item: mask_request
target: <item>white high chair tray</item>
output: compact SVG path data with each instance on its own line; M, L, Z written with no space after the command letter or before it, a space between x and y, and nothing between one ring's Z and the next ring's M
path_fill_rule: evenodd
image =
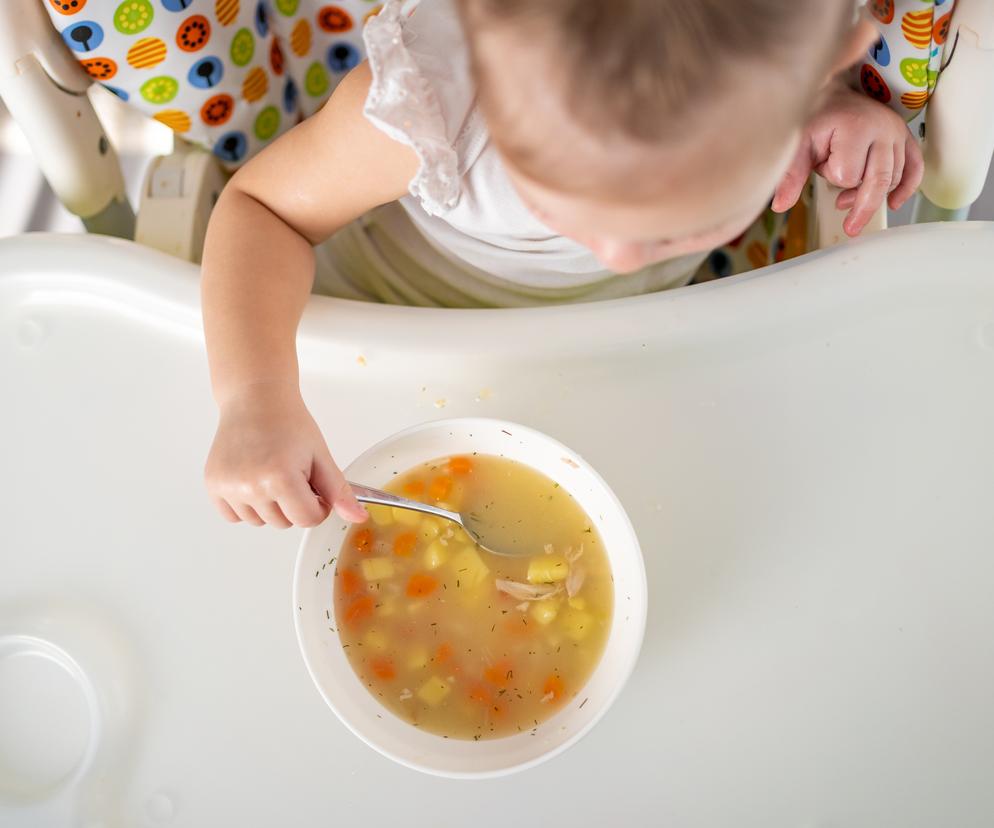
M200 330L197 269L133 245L96 237L26 236L0 243L0 458L0 804L1 826L509 826L990 826L994 820L994 506L994 223L898 229L748 277L619 302L523 311L430 311L314 299L301 326L304 395L342 464L387 434L427 419L465 415L502 417L541 429L575 449L598 469L625 504L642 541L649 578L649 623L640 663L620 700L593 733L561 757L523 774L474 784L433 778L393 765L351 736L324 704L307 675L293 632L291 573L300 533L233 527L214 517L200 473L215 424Z

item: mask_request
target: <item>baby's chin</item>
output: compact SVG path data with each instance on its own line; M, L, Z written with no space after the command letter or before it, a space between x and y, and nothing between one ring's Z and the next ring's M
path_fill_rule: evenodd
M629 257L609 258L601 258L595 251L591 251L602 265L608 270L619 276L631 275L652 266L693 254L702 254L720 245L719 241L716 245L710 243L701 245L690 243L661 246L655 250Z

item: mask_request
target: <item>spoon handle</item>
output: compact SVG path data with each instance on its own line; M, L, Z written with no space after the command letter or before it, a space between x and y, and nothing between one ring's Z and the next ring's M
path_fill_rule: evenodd
M406 509L440 517L462 525L461 516L457 513L396 495L388 492L350 482L349 484L356 498L360 502Z

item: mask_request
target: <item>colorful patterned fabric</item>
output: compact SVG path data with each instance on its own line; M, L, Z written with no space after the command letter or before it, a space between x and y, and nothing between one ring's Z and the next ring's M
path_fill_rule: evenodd
M335 5L309 0L43 0L61 37L93 78L122 98L191 141L210 148L227 167L234 168L300 120L318 110L341 78L363 58L362 25L381 8L375 0L340 0Z
M811 189L808 185L796 205L781 215L768 209L739 237L713 250L698 269L693 278L693 283L701 283L749 271L787 260L808 252L808 247L811 212Z
M870 19L878 29L880 37L859 67L859 85L866 94L891 107L906 120L911 120L922 110L935 86L942 60L943 49L949 32L956 0L867 0L866 9Z

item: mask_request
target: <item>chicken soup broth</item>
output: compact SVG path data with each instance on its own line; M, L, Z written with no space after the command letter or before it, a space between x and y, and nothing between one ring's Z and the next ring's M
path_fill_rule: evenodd
M351 528L345 538L335 574L334 603L338 630L347 657L360 680L386 708L417 727L446 737L478 740L527 732L579 695L604 651L612 617L613 581L602 541L587 515L565 489L527 466L497 456L471 455L445 458L425 464L395 478L386 490L479 518L488 539L499 539L524 553L514 558L493 555L476 547L457 524L408 510L369 506L370 521Z

